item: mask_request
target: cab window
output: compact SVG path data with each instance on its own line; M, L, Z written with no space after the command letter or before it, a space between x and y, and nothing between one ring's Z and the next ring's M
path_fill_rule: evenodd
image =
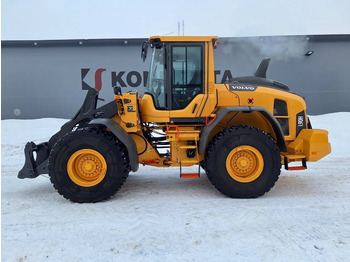
M275 99L274 102L274 117L276 118L280 125L283 132L284 136L288 136L289 134L289 121L288 110L286 101L277 99Z
M154 48L152 59L151 66L149 73L147 85L145 90L145 94L148 94L152 96L154 104L156 109L160 110L164 110L166 109L165 82L165 74L164 70L165 58L165 53L164 48Z
M197 95L203 93L203 46L199 45L192 45L190 46L172 46L171 53L172 57L171 66L171 109L176 110L185 108L193 99Z

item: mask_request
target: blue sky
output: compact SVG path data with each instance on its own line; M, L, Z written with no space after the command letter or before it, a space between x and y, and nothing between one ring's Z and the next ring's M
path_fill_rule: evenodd
M206 0L199 1L169 0L156 1L128 0L30 0L1 0L1 36L3 40L75 39L108 38L134 38L147 37L151 35L178 35L178 22L183 20L185 35L251 36L272 35L336 34L350 34L350 0L320 0L316 1L298 0L289 1L277 0Z

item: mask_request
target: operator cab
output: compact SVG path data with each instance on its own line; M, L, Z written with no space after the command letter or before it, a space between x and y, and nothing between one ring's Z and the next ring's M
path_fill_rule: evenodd
M203 94L204 86L204 68L203 59L204 43L166 43L155 40L149 43L153 49L153 53L145 94L151 95L153 100L154 105L157 110L181 110L188 106L193 99L199 94Z
M142 117L145 122L198 123L205 123L206 116L210 115L215 108L216 100L216 95L214 86L215 82L213 56L213 50L218 38L214 36L200 37L193 37L189 36L179 37L174 37L168 36L164 37L154 36L144 43L142 49L141 56L145 61L147 53L147 48L151 47L153 51L151 63L144 95L141 101L141 107Z

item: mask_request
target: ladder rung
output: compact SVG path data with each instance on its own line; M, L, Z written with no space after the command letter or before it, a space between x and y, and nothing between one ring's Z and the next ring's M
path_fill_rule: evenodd
M182 173L182 170L181 163L186 162L184 161L181 161L180 164L180 178L199 178L200 176L200 167L198 164L198 172L194 173L190 173L188 172ZM187 162L188 162L190 161L186 161Z
M174 130L168 130L168 133L199 133L202 131L198 130L178 130L180 131Z
M182 159L181 164L197 164L198 162L198 160L183 160Z
M306 170L306 167L302 166L297 166L293 167L288 167L288 170L292 171L295 170L293 171L300 170Z
M289 161L287 160L289 160L287 156L285 156L284 159L284 165L286 170L290 170L294 171L299 170L306 170L307 168L306 161L306 157L300 160L298 160L302 162L302 166L289 166Z
M185 146L179 146L179 148L184 149L195 149L198 147L194 145L187 145Z
M200 176L200 174L198 173L183 173L179 176L181 176L181 178L199 178Z

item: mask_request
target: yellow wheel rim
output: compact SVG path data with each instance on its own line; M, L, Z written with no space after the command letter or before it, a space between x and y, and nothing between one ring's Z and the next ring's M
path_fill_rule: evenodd
M90 149L81 149L73 154L69 159L67 165L67 171L70 178L74 183L80 186L85 187L91 187L96 185L100 183L104 178L106 174L107 170L107 164L103 156L98 152L94 150Z
M262 172L264 167L264 163L263 158L261 154L258 150L250 146L244 145L235 148L229 153L226 159L226 168L229 175L235 180L239 182L246 183L252 182L258 178Z

